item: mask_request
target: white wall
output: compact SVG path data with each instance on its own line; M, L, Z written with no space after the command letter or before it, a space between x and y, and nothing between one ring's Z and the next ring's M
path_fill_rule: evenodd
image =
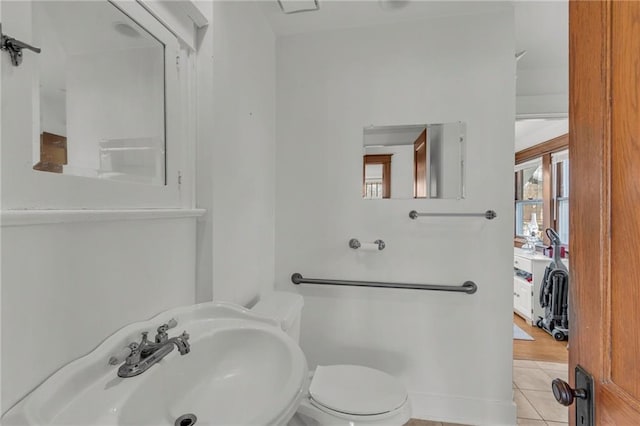
M195 220L191 218L99 221L15 226L2 222L0 246L2 252L1 271L2 292L1 307L1 412L5 412L15 402L62 366L94 349L104 338L126 324L148 318L169 308L193 303L195 299ZM175 204L158 204L151 191L124 191L133 186L122 184L110 193L104 186L73 184L86 182L76 177L47 173L39 174L31 170L31 141L39 135L27 124L33 121L33 129L38 128L37 109L37 89L35 100L25 96L33 83L34 56L26 57L20 68L10 66L8 54L0 57L2 64L2 189L2 209L31 206L24 193L37 194L42 201L36 205L42 208L87 208L96 205L82 190L74 192L71 188L91 189L90 193L100 200L99 207L107 208L146 206L179 206ZM13 22L12 35L24 40L31 40L31 8L28 2L2 3L2 16ZM32 175L47 176L38 181L50 184L30 188L25 179L17 179L7 172L12 164L24 168ZM52 188L68 196L53 198L47 188ZM136 192L137 198L126 198L128 192ZM97 219L85 211L81 216ZM54 198L54 205L48 204Z
M461 177L460 168L455 166L461 162L460 135L460 128L456 125L446 124L442 126L441 151L440 167L443 179L438 187L439 197L446 198L454 198L459 197L461 189Z
M128 323L145 319L172 307L194 303L195 294L195 221L191 219L167 219L2 227L2 366L2 411L6 411L10 406L63 365L89 352L110 334Z
M486 425L513 424L515 420L511 378L512 334L511 268L513 215L511 174L513 166L513 126L515 111L514 19L511 12L435 19L421 22L282 37L278 39L277 64L276 287L305 295L301 343L311 366L332 363L358 363L382 369L400 377L410 392L415 417ZM413 123L426 121L432 123L467 122L467 198L463 200L393 200L377 203L361 200L362 127L371 123ZM404 290L301 286L291 284L290 277L295 271L309 277L404 282L457 284L472 279L480 286L475 295ZM410 220L407 212L412 211L498 211L497 220L451 218ZM366 242L381 238L388 244L384 252L356 252L346 246L352 236Z
M263 14L259 2L221 2L213 2L212 43L213 106L210 125L202 124L211 130L208 139L200 141L198 156L198 206L210 209L210 213L198 225L204 236L199 236L199 261L198 300L225 300L243 304L251 303L262 292L273 288L274 266L275 164L275 37Z

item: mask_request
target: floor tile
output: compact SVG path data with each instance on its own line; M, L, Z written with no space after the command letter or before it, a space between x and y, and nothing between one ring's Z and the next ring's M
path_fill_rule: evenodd
M545 370L564 371L568 371L568 364L564 363L548 362L540 361L536 361L537 365L541 368Z
M513 389L517 389L517 386L515 382L512 382L512 387Z
M518 418L517 421L517 425L520 426L547 426L547 422L546 424L545 421L541 420Z
M568 408L559 404L555 399L552 392L549 390L545 391L529 390L521 390L524 395L535 409L545 421L560 422L568 422Z
M544 372L552 378L555 379L555 378L559 378L567 382L569 381L568 378L568 373L567 371L553 370L543 369Z
M528 360L513 360L513 365L514 367L533 368L538 368L540 367L537 363L536 361Z
M514 393L514 400L516 404L517 408L517 417L521 419L527 419L542 420L542 418L531 404L522 393L521 391L517 390Z
M513 380L518 388L518 389L522 390L526 389L531 390L550 391L553 378L551 377L541 369L537 368L528 368L514 367L513 372Z
M568 423L552 422L548 421L545 423L549 426L568 426Z

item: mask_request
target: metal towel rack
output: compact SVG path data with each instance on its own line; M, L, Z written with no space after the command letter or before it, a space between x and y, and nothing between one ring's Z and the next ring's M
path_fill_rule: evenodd
M2 27L0 22L0 50L5 50L9 52L11 59L12 64L15 66L19 66L22 62L23 57L22 50L27 49L32 51L36 53L41 53L41 49L30 45L26 43L9 36L2 33Z
M317 279L305 278L299 273L295 273L291 276L291 280L295 285L304 284L314 284L327 285L350 286L372 287L385 288L427 290L435 291L458 292L472 294L477 291L477 285L472 281L466 281L460 286L453 286L426 284L393 283L383 282L361 281L338 280L324 279Z
M362 245L358 239L354 238L353 238L349 240L349 247L356 250L362 247ZM378 239L373 242L373 244L375 244L378 246L378 250L381 251L386 247L386 245L384 241L380 239Z
M409 217L412 219L416 219L419 217L479 217L483 217L489 220L491 220L497 217L497 213L493 210L488 210L482 213L420 213L415 210L409 211Z

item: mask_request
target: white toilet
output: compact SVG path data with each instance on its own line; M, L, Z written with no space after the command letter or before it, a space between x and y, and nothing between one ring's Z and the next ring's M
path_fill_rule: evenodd
M316 426L333 425L366 426L371 425L402 426L411 418L411 408L406 389L397 379L381 371L359 365L332 365L330 366L318 366L310 375L311 381L308 393L303 399L293 419L289 422L289 426ZM290 335L295 341L299 342L301 316L303 297L295 293L283 292L273 292L262 298L252 309L257 314L275 319L280 322L282 329Z

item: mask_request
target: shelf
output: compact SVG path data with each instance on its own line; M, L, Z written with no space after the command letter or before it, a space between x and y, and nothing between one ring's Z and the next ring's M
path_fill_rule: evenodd
M515 275L514 276L514 280L518 281L525 284L529 286L533 286L533 283L519 276Z
M121 209L117 210L2 210L1 215L1 223L2 227L14 226L25 226L49 224L83 222L111 221L134 220L167 219L196 218L201 216L207 211L203 209Z

